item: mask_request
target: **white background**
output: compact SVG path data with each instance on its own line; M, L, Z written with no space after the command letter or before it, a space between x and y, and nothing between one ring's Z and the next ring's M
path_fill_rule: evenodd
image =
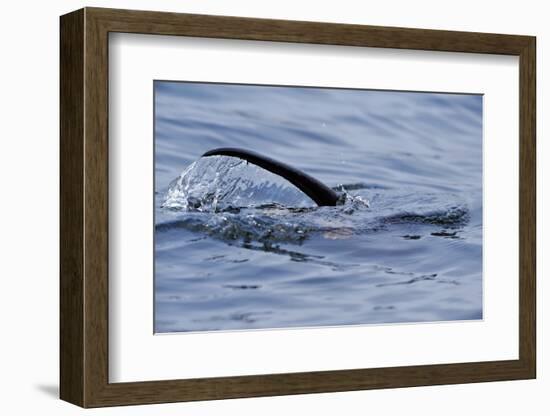
M0 409L6 414L77 414L84 411L56 399L58 382L58 65L58 16L81 6L88 5L203 13L400 26L524 34L536 35L538 39L538 198L539 225L538 230L539 380L313 395L181 404L173 404L87 411L88 414L186 414L201 415L311 413L331 415L337 413L362 414L366 412L390 414L455 415L491 413L545 415L549 407L547 392L550 387L550 365L544 350L548 335L542 330L548 314L544 301L550 299L544 280L544 244L550 237L550 226L541 217L544 209L548 210L548 196L542 192L550 171L542 165L550 161L550 147L544 141L543 119L544 105L550 94L544 73L546 56L550 56L550 34L544 2L468 1L442 4L436 1L357 2L352 0L303 2L281 0L257 2L244 0L218 1L89 1L67 1L5 3L1 14L2 63L0 67L2 90L0 174L3 199L0 209L2 255L0 264L2 281L1 302L2 342L0 347L1 391Z
M366 48L339 47L206 39L188 39L158 36L114 34L110 41L110 134L109 152L110 256L109 279L110 381L119 382L380 367L512 359L518 359L518 276L509 271L518 269L518 195L519 171L518 138L518 57ZM153 192L153 93L152 79L159 79L368 88L425 91L483 93L484 162L483 283L484 321L358 326L299 329L160 335L153 336ZM403 339L408 345L404 354Z

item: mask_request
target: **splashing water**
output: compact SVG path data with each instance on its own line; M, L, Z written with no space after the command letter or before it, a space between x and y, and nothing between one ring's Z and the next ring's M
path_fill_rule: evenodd
M209 212L217 212L234 208L261 206L269 204L276 204L287 207L302 208L318 206L311 199L296 187L284 179L264 169L236 157L220 156L211 156L201 158L189 166L170 186L163 207L178 210Z
M447 195L444 202L440 196L386 191L381 199L381 190L373 190L372 194L377 204L371 209L368 199L356 192L369 190L366 184L339 185L335 188L346 195L343 205L332 207L319 207L306 195L286 180L266 170L235 157L221 156L203 157L193 163L177 178L171 183L161 205L164 214L163 221L157 222L157 232L180 228L228 241L242 239L246 241L300 243L315 233L321 233L327 239L344 239L353 235L385 229L395 224L428 224L437 226L454 227L464 224L468 217L468 209Z

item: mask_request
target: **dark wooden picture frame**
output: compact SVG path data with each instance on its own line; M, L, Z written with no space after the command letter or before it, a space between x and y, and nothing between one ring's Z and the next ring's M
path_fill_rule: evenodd
M60 22L61 111L60 196L60 395L62 399L83 407L92 407L342 391L536 378L536 275L536 214L535 83L536 43L534 37L523 36L337 24L93 8L86 8L62 16ZM515 360L296 373L121 383L109 383L108 373L108 130L108 38L109 32L117 32L268 41L511 55L519 56L520 77L519 108L520 129L518 146L520 158L519 213L519 359Z

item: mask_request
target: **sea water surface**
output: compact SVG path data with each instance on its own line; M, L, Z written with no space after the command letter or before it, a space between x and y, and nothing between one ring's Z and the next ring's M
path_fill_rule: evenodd
M237 85L155 81L155 332L238 330L482 319L482 95ZM236 158L222 156L200 157L205 151L220 147L237 147L252 150L300 169L346 195L343 205L321 208L282 178Z

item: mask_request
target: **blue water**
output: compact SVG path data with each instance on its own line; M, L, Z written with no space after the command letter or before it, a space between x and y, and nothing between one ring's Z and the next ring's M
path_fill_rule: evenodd
M155 90L155 332L235 330L482 319L482 96L476 95L401 92L169 82L156 81ZM216 147L238 147L253 150L299 168L348 196L343 206L317 207L310 199L283 179L239 159L224 157L199 158L205 152Z

